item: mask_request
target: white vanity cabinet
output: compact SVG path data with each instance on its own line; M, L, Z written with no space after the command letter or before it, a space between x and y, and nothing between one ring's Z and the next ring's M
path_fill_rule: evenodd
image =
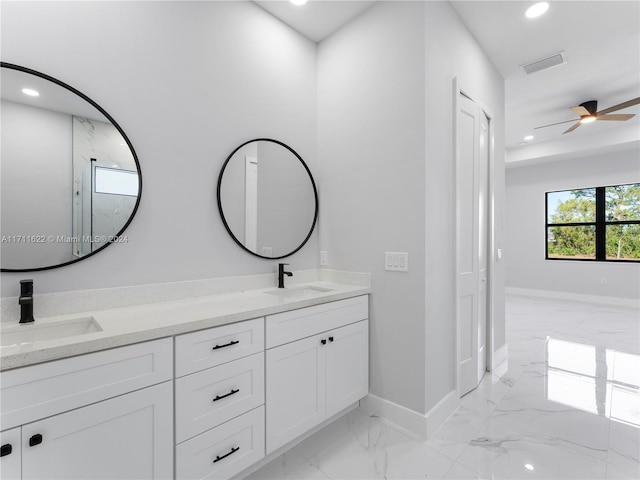
M21 463L21 448L22 444L21 439L21 427L11 429L0 432L0 477L4 480L12 480L21 479L22 464Z
M230 478L264 457L264 317L177 336L175 340L176 374L175 385L176 479Z
M268 316L266 320L266 340L268 349L266 353L266 406L267 410L266 429L267 455L364 397L368 392L368 295L348 299Z
M2 427L14 427L2 433L2 441L17 446L14 452L0 458L3 479L16 478L34 479L141 478L156 479L173 477L173 447L172 443L173 419L172 353L171 339L164 339L1 372Z

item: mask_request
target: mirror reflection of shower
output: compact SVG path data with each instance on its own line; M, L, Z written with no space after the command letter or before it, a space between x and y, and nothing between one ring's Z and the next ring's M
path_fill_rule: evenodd
M73 183L74 187L73 212L73 256L82 257L98 249L111 240L122 228L130 217L137 201L139 182L135 161L123 137L112 124L73 116Z

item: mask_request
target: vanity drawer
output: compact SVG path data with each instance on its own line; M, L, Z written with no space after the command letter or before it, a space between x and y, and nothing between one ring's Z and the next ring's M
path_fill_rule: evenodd
M172 348L172 340L167 338L98 352L0 372L0 393L2 408L1 423L3 428L10 428L122 394L171 379L173 375Z
M214 427L257 407L264 403L264 354L261 352L250 356L177 379L175 383L176 399L176 444L184 441L204 431Z
M270 348L336 328L368 318L368 295L361 296L272 315L266 317L266 348Z
M247 356L264 350L264 318L259 318L186 334L175 337L175 355L176 377L182 376Z
M264 405L245 414L176 446L176 478L183 479L224 479L232 477L264 457L265 452Z

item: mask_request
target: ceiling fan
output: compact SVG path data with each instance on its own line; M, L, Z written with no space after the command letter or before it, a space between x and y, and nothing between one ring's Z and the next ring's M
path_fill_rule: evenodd
M613 112L635 105L640 104L640 97L636 98L599 111L597 111L597 101L593 100L585 102L577 106L571 108L580 118L577 122L562 134L570 133L583 124L592 122L596 120L619 121L625 121L631 119L636 114L609 114ZM535 129L545 128L551 126L571 122L575 122L575 119L537 127Z

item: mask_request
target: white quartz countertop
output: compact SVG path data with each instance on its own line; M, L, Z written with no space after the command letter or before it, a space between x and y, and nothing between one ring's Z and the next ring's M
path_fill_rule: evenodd
M316 291L295 296L285 297L268 293L278 289L270 288L249 290L161 302L37 318L34 327L68 320L92 317L98 322L103 331L54 339L0 347L0 370L6 370L73 356L176 335L218 326L371 293L369 286L343 284L328 282L313 282L313 286L331 289L325 292ZM21 325L20 328L29 328L33 325ZM305 287L299 284L295 288Z

